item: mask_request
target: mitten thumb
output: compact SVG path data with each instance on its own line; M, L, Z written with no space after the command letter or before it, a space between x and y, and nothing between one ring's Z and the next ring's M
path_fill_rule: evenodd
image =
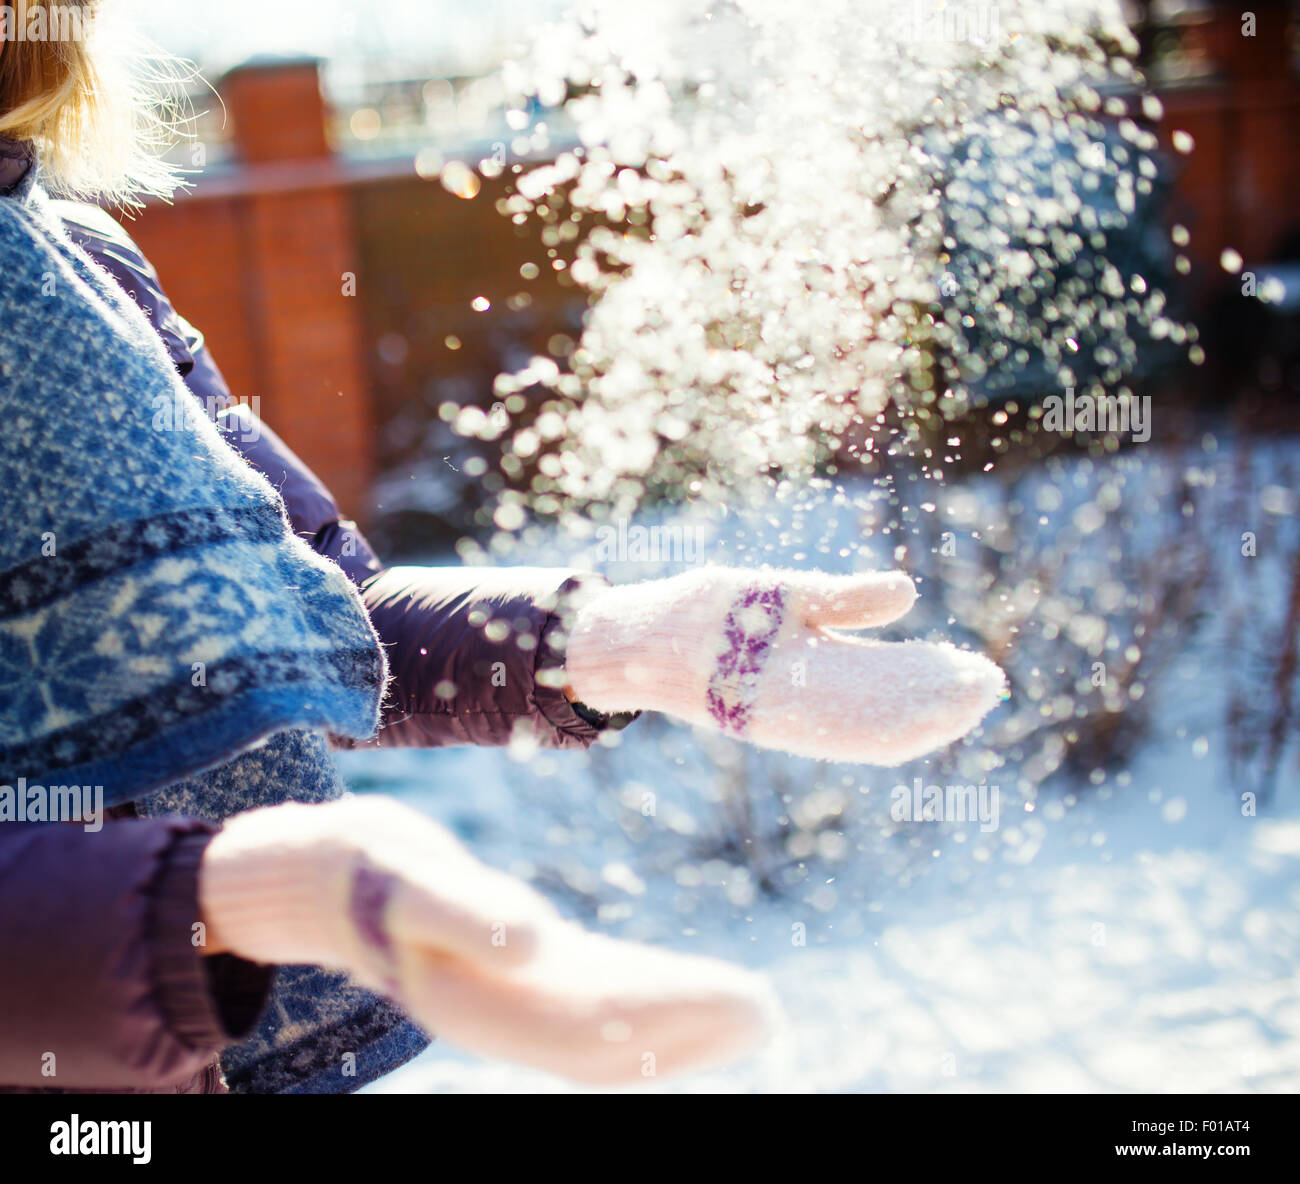
M832 575L816 572L782 574L789 590L791 611L805 624L813 628L860 629L885 625L905 615L917 601L917 592L912 579L899 570L855 575Z

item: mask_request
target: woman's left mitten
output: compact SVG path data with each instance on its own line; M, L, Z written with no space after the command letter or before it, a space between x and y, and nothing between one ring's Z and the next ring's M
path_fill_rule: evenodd
M895 765L950 743L972 729L1004 695L1005 679L999 667L981 655L946 644L912 641L893 643L846 635L841 631L878 627L905 615L917 598L913 582L901 571L845 576L809 572L706 568L669 579L603 590L587 601L577 614L569 641L566 666L573 693L586 705L606 713L651 709L773 749L826 760Z

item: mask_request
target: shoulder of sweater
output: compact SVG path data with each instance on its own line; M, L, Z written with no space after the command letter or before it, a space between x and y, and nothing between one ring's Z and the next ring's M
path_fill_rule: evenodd
M67 264L58 246L59 232L48 223L44 209L28 206L7 198L0 198L0 291L9 290L18 282L33 274L40 275L49 270L51 264L57 264L60 269Z
M113 279L71 242L48 203L25 205L0 197L0 322L7 331L0 333L0 354L8 363L7 376L39 374L49 351L58 348L58 335L38 327L56 324L79 335L95 335L100 365L105 368L113 357L118 364L128 364L150 345L150 329L143 315L123 293L119 299Z
M0 295L7 303L13 300L36 300L46 314L59 307L65 310L78 306L96 305L120 315L120 305L130 303L123 294L118 300L118 287L101 265L83 251L71 237L60 216L59 205L39 193L27 205L0 197Z

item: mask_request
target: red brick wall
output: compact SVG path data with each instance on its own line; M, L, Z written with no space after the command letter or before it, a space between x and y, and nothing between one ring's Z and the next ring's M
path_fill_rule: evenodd
M1166 137L1175 129L1186 130L1195 139L1195 150L1188 156L1178 156L1174 216L1192 232L1187 254L1202 266L1216 267L1221 250L1232 246L1248 260L1268 260L1284 233L1300 224L1300 155L1292 148L1300 132L1300 89L1292 82L1268 82L1256 84L1234 84L1169 92L1161 96L1166 110L1164 129Z
M179 311L203 332L237 399L259 398L262 417L325 479L346 513L363 519L373 471L374 418L357 297L344 294L345 276L359 271L347 177L325 148L323 107L314 64L238 70L221 89L238 128L237 149L244 164L233 177L206 178L172 205L153 202L131 228Z
M230 71L222 81L221 90L226 112L239 147L240 158L247 164L323 159L330 155L326 134L318 64L312 59L269 66L250 65Z
M505 180L485 181L477 198L462 201L437 183L413 178L357 187L353 194L360 254L364 261L362 305L371 359L372 387L381 423L401 415L432 415L444 393L456 389L485 406L491 403L492 381L506 363L506 354L546 353L555 334L574 335L574 322L585 307L585 296L555 271L535 225L515 226L495 208L508 189ZM389 461L401 455L404 438L384 446ZM528 262L540 269L536 279L524 280L519 269ZM471 303L480 296L491 304L488 311L475 311ZM397 350L379 350L380 342L397 343ZM563 257L573 254L568 245L556 252ZM455 338L459 348L448 348L447 337Z
M1248 264L1270 261L1284 235L1300 227L1300 155L1295 148L1300 135L1300 86L1290 61L1289 8L1284 5L1255 6L1255 36L1243 36L1242 10L1222 4L1194 31L1219 77L1208 85L1164 90L1160 96L1166 111L1162 131L1167 143L1174 130L1188 131L1196 144L1191 156L1177 156L1174 219L1188 227L1192 238L1186 252L1194 263L1194 305L1202 305L1225 278L1218 261L1224 248L1237 249Z

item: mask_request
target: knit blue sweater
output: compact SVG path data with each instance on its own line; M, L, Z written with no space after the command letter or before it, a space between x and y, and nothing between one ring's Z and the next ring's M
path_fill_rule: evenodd
M288 800L321 801L343 793L322 732L363 739L373 735L387 673L385 658L358 595L343 573L292 534L277 493L227 446L178 377L155 330L113 280L68 240L33 169L0 206L0 784L102 786L105 804L135 802L140 813L182 812L217 820L253 806ZM346 1091L394 1067L428 1042L396 1009L334 975L305 967L281 969L265 1019L252 1039L223 1058L231 1088L264 1091Z

